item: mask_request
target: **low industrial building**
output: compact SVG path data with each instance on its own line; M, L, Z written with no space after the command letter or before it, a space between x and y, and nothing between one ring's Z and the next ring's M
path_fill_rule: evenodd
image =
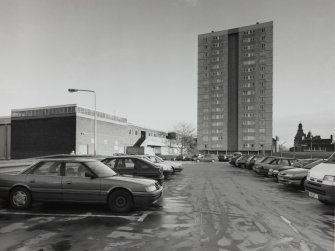
M11 130L10 137L10 153L12 159L26 158L59 154L67 154L71 153L82 154L94 154L94 110L76 105L76 104L67 105L23 109L16 109L11 111L10 126ZM142 127L129 123L126 118L121 117L98 111L96 112L96 153L99 155L112 155L118 153L125 153L127 146L132 146L136 144L140 146L150 147L153 153L171 155L178 153L178 145L174 139L167 139L168 133L163 132Z

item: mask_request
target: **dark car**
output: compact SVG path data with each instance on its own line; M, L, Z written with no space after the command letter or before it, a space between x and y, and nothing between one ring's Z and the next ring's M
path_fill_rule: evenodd
M262 158L265 158L262 156L256 155L252 155L247 159L246 164L246 168L248 169L252 169L255 163L259 163L260 162Z
M297 186L304 188L305 182L309 169L319 164L324 162L324 160L322 159L305 159L297 162L292 166L293 167L288 169L282 170L280 170L277 177L278 177L279 184L280 183L288 185Z
M263 169L262 165L264 164L268 164L275 160L276 158L277 157L270 156L266 156L264 157L255 163L252 169L257 173L261 172L262 168Z
M242 153L240 152L237 152L233 153L233 154L231 158L230 157L229 164L236 166L235 165L235 163L238 158L242 156Z
M193 161L192 156L186 155L179 155L176 157L176 161L192 161L192 159Z
M138 206L148 206L161 197L162 193L162 188L156 181L149 179L129 177L125 177L117 174L104 164L96 160L84 159L59 158L55 159L48 159L42 160L22 171L18 173L4 173L0 174L0 197L9 199L11 206L17 209L25 209L29 207L33 201L50 201L73 202L102 203L107 204L112 211L117 212L127 212Z
M229 160L232 156L233 155L223 154L219 154L218 157L219 161L222 162L228 162Z
M111 168L119 174L126 175L132 175L144 177L153 179L157 180L161 184L163 184L164 176L162 167L159 167L150 161L140 157L132 156L115 156L109 157L100 161L105 164Z
M246 163L250 156L248 155L243 155L235 161L235 166L239 167L240 168L246 168Z
M196 162L216 162L218 161L218 157L216 155L212 154L203 154L205 155L200 155L196 158L195 159Z
M280 168L282 166L292 166L296 159L290 158L288 158L276 157L274 160L269 163L265 163L261 164L259 170L258 168L258 172L256 171L258 174L262 174L269 177L274 177L271 172L269 175L269 170L272 169L272 170Z

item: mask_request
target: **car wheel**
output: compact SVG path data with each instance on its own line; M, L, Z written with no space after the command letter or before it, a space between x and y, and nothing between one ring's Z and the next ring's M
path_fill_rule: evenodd
M29 208L32 202L32 198L31 194L29 190L23 187L15 187L10 193L10 198L9 196L10 201L10 205L14 208L19 209L25 209Z
M201 160L196 160L197 163L201 162L199 161Z
M108 200L108 205L111 211L118 213L123 213L128 212L133 209L134 203L133 204L133 199L129 192L128 192L124 190L117 190L113 192L112 192L109 197Z
M211 160L212 163L216 162L214 161L216 160Z

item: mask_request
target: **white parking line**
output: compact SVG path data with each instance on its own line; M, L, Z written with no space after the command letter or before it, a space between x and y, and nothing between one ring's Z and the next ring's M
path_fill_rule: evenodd
M139 222L143 222L148 215L152 213L150 212L148 213L146 213L141 216L137 221Z
M45 213L41 213L21 212L13 212L1 210L0 213L2 215L20 215L37 216L56 217L92 217L111 218L122 218L134 221L138 220L138 217L133 215L127 216L100 214L93 214L89 213L83 214L59 214Z
M299 233L299 232L292 224L289 220L282 216L280 216L282 220L290 226L294 232Z

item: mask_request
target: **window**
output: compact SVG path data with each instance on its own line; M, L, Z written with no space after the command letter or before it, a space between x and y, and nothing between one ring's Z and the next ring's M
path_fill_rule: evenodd
M250 65L255 64L255 60L246 60L248 61L243 61L243 65Z
M255 132L255 128L244 128L243 131L245 133L254 133Z
M66 163L65 170L65 176L72 177L80 177L85 178L85 173L90 173L90 171L84 166L80 163L78 163L72 162L74 163L69 162L71 163ZM87 176L86 178L88 178Z
M208 136L203 136L203 141L208 141Z
M246 135L248 136L243 136L243 140L255 140L255 136L254 136Z
M59 162L43 162L39 164L39 166L32 171L31 174L37 175L50 176L58 176L60 175L60 171L61 163Z
M260 128L262 129L259 129L260 134L261 133L265 133L265 129L264 128Z
M113 169L115 168L115 166L117 159L110 159L108 160L103 162L103 163Z
M118 159L117 165L114 167L117 169L134 169L135 164L132 159L128 159L122 158L123 159Z

